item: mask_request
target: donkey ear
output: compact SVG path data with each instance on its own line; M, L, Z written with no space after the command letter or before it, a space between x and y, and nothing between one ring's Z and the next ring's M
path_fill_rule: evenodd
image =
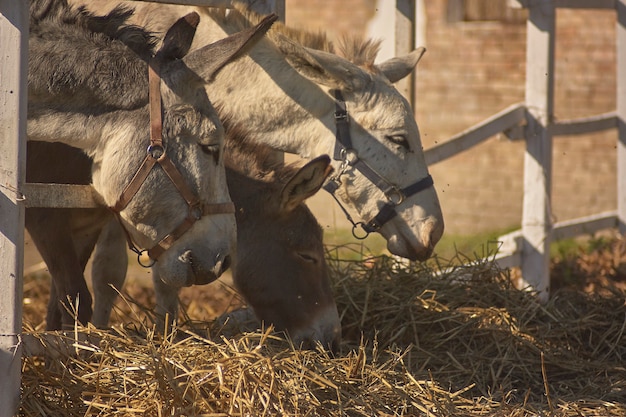
M394 83L404 78L410 74L416 66L426 50L424 47L417 48L406 56L392 58L376 66L386 77L390 82Z
M288 182L284 187L281 193L281 209L287 211L291 211L308 198L314 195L322 186L327 178L333 170L330 164L330 157L327 155L322 155L309 162L301 168L298 171Z
M270 14L263 19L260 23L255 26L234 34L202 48L185 57L184 61L187 66L192 69L208 82L212 81L219 71L231 62L243 56L262 38L272 25L279 17L275 14Z
M170 27L165 36L161 47L157 53L157 55L164 59L169 60L181 59L189 52L200 18L198 14L194 12L192 12L181 18Z
M298 44L284 36L280 35L275 37L276 43L288 62L303 76L317 83L331 88L345 90L352 90L357 89L364 85L368 81L369 77L362 69L343 58L331 53L304 47Z

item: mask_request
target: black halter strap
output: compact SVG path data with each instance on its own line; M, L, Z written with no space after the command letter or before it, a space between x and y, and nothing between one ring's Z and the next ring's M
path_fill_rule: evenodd
M371 233L377 231L387 222L397 215L396 207L402 203L404 199L432 187L434 183L432 177L429 175L403 188L399 189L379 174L364 161L359 158L357 153L353 148L349 127L349 117L344 98L340 90L333 90L335 98L335 110L336 136L337 140L335 144L334 159L342 162L341 166L336 175L330 178L323 188L333 196L346 216L353 226L352 232L355 237L362 239ZM388 200L381 208L375 217L367 222L355 222L335 194L341 183L340 177L346 172L349 167L356 169L373 183L384 193ZM360 235L355 231L359 226L365 231L365 235Z

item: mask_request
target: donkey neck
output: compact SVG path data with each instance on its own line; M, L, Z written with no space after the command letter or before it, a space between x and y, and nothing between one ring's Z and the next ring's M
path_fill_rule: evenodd
M318 85L297 73L274 48L269 41L263 41L247 56L237 61L220 72L213 83L207 86L207 92L215 106L227 131L234 129L245 130L247 138L252 142L264 144L280 151L297 154L304 158L308 158L332 151L335 138L335 129L333 116L334 108L334 101L323 86Z
M267 73L260 67L241 62L240 66L248 67L244 70L257 72L259 82L254 83L248 78L241 82L233 82L232 76L243 73L234 65L228 69L234 72L230 75L224 71L207 89L227 131L245 129L247 139L252 142L264 144L284 152L297 154L304 158L309 158L332 151L335 138L333 114L334 109L332 100L321 88L297 75L283 78L286 82L282 87L272 81L272 75ZM288 94L301 89L305 91L306 97L294 99ZM292 83L289 79L302 78Z
M283 55L270 39L263 39L245 56L221 70L207 88L207 92L227 130L245 128L247 138L251 141L268 145L274 149L297 154L305 158L312 157L333 151L335 130L333 117L334 102L326 87L321 86L301 76L285 59ZM195 9L202 16L192 46L192 50L219 40L242 29L240 21L224 16L223 11L207 8L146 3L138 6L135 17L137 23L157 32L162 31L172 23L173 19Z

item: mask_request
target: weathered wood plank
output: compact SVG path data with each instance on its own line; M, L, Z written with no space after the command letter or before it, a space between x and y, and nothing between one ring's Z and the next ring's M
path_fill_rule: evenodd
M559 222L554 225L553 235L553 239L556 240L568 239L586 234L592 234L601 230L615 228L617 225L617 211L609 211L607 212L601 213L565 221Z
M561 121L553 123L549 126L549 133L554 136L561 135L575 135L591 133L616 128L618 125L618 120L615 112L610 112L588 117Z
M174 4L183 5L203 6L212 7L221 7L232 8L232 0L123 0L126 1L144 1L156 3Z
M554 0L554 6L557 8L568 8L573 9L577 8L588 9L612 9L616 7L616 0ZM528 8L530 3L534 0L509 0L509 7L522 8Z
M506 254L499 254L493 258L493 262L497 264L499 268L504 269L518 267L521 263L521 253L517 252L516 253Z
M20 190L25 177L26 133L26 99L28 32L28 1L0 0L0 190L0 289L0 381L0 417L9 417L17 414L20 398L21 366L21 347L18 341L22 323L24 219L24 207L22 203Z
M285 0L238 0L241 2L247 2L250 6L252 10L262 14L268 14L272 12L276 13L281 21L285 22ZM130 2L138 1L158 3L196 6L215 7L233 8L233 0L122 0Z
M425 151L425 157L427 165L431 165L444 160L471 148L497 134L516 125L520 122L525 119L525 105L521 103L511 106L456 135L448 140Z
M617 227L618 220L616 210L555 223L552 233L553 240L558 240L571 238L587 234L592 234L599 231ZM522 230L517 230L498 237L496 241L500 242L498 253L493 260L498 263L500 268L507 268L518 267L522 265L522 254L524 246L524 236Z
M395 27L395 56L400 56L408 54L415 49L415 14L416 8L415 0L396 0ZM409 102L414 109L415 80L415 76L413 72L403 79L396 82L395 85L398 90Z
M552 139L548 127L553 114L554 80L555 14L553 0L535 0L529 10L527 29L526 85L527 124L526 135L526 149L524 163L524 185L522 227L523 237L522 260L522 286L537 292L540 301L548 301L550 281L549 274L549 248L551 240L551 209Z
M617 118L618 132L617 155L617 213L619 225L618 226L621 233L626 235L626 0L619 0L617 3L617 25L616 29L617 57Z
M23 187L25 199L25 207L71 208L89 208L100 207L104 205L102 198L90 185L51 184L32 183L26 183Z

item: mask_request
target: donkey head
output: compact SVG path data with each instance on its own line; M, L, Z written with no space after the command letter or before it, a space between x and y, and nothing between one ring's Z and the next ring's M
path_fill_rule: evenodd
M130 227L132 237L143 246L157 244L147 253L160 253L156 266L158 274L165 283L176 287L195 284L205 284L219 277L231 264L231 253L235 244L234 208L229 198L223 164L223 129L202 85L217 71L242 54L252 41L258 40L273 20L269 19L261 26L247 32L237 34L187 55L199 17L193 13L177 21L167 33L162 46L151 62L151 66L158 66L162 82L160 92L163 104L162 146L153 157L158 159L169 158L185 179L189 192L185 193L165 166L152 180L139 189L128 205L129 212L121 211L120 216ZM143 208L151 204L154 210L148 214ZM165 197L156 202L159 195ZM183 225L183 234L178 232ZM153 131L155 120L151 120Z
M304 47L284 37L277 37L280 48L297 73L314 83L327 94L329 105L318 115L327 132L332 131L337 139L320 141L316 154L328 153L334 156L337 172L332 190L342 203L358 216L355 226L362 226L367 233L374 231L381 233L388 243L388 248L392 253L412 260L428 258L443 232L443 219L437 196L432 184L424 157L419 132L410 105L391 84L411 73L425 50L421 48L404 57L392 59L379 65L373 65L374 52L361 61L354 59L355 63L334 54ZM372 49L372 44L364 44L366 48Z
M332 170L329 156L323 156L313 160L295 172L291 171L286 183L267 183L246 198L254 203L240 205L235 187L231 187L238 206L237 216L239 237L234 277L235 284L255 312L258 318L268 324L273 324L277 330L286 331L297 344L314 347L317 342L332 349L338 348L341 335L341 326L329 279L322 238L324 233L304 201L318 191ZM229 173L229 184L236 185L241 181L232 180Z

